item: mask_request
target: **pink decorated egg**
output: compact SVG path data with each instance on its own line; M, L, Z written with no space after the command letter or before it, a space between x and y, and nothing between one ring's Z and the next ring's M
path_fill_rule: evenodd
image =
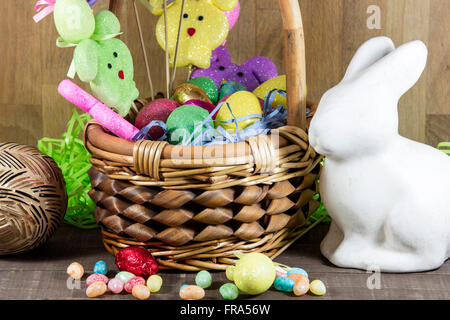
M168 117L172 111L176 109L179 105L176 101L164 98L162 99L157 99L148 103L147 105L140 110L136 118L135 125L138 129L141 129L151 122L151 121L158 120L166 122ZM158 126L155 126L150 129L148 133L152 139L156 140L160 138L164 133L163 129Z
M202 100L197 100L193 99L195 100L190 100L185 103L184 105L195 105L200 107L206 110L210 113L217 107L212 104ZM216 116L213 116L213 120L215 117Z

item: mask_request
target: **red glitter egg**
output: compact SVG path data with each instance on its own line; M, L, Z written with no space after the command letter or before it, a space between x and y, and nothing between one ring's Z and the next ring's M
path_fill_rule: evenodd
M141 129L154 120L158 120L166 122L168 117L172 111L176 109L179 105L175 100L165 99L157 99L148 103L147 105L140 110L136 118L135 122L135 126L139 129ZM148 133L154 141L158 139L164 134L163 128L156 126L151 128Z
M158 272L158 266L156 261L153 257L150 252L140 247L129 247L122 249L117 253L115 257L115 261L116 265L120 271L126 271L131 273L137 276L146 277L150 276Z

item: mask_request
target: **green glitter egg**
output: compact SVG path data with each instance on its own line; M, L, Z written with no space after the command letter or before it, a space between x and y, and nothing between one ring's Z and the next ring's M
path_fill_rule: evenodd
M195 77L188 81L188 83L195 85L201 88L208 96L214 105L215 104L216 104L219 98L219 92L217 87L213 80L207 77L201 76L199 77Z
M167 131L170 143L176 145L181 144L186 145L190 143L207 128L201 125L209 115L208 111L200 107L193 105L184 105L174 110L169 116L166 123ZM213 127L213 123L210 119L209 122L210 126Z

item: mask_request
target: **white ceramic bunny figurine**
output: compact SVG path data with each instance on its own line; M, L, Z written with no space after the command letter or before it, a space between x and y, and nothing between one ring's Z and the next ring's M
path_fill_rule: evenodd
M356 53L348 68L344 78L339 84L324 94L311 124L309 134L311 144L316 151L326 156L325 164L320 179L320 192L325 206L332 218L330 230L321 244L321 253L336 266L364 269L378 268L386 272L411 272L435 269L442 265L450 255L450 157L432 147L401 137L398 132L398 114L397 107L399 98L416 83L425 67L427 58L427 47L420 41L409 42L396 49L390 38L378 37L365 42Z

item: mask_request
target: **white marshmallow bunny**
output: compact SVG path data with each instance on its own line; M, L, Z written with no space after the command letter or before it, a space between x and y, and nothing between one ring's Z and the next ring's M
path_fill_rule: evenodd
M398 114L397 107L399 98L416 83L425 67L427 58L427 47L420 41L409 42L395 49L390 38L378 37L365 42L356 53L348 68L344 78L339 84L324 94L311 124L309 134L311 144L316 151L326 156L325 164L320 179L320 194L332 220L329 232L321 244L321 253L336 266L364 269L378 268L386 272L412 272L430 270L440 267L450 255L450 157L432 147L401 137L398 132Z

